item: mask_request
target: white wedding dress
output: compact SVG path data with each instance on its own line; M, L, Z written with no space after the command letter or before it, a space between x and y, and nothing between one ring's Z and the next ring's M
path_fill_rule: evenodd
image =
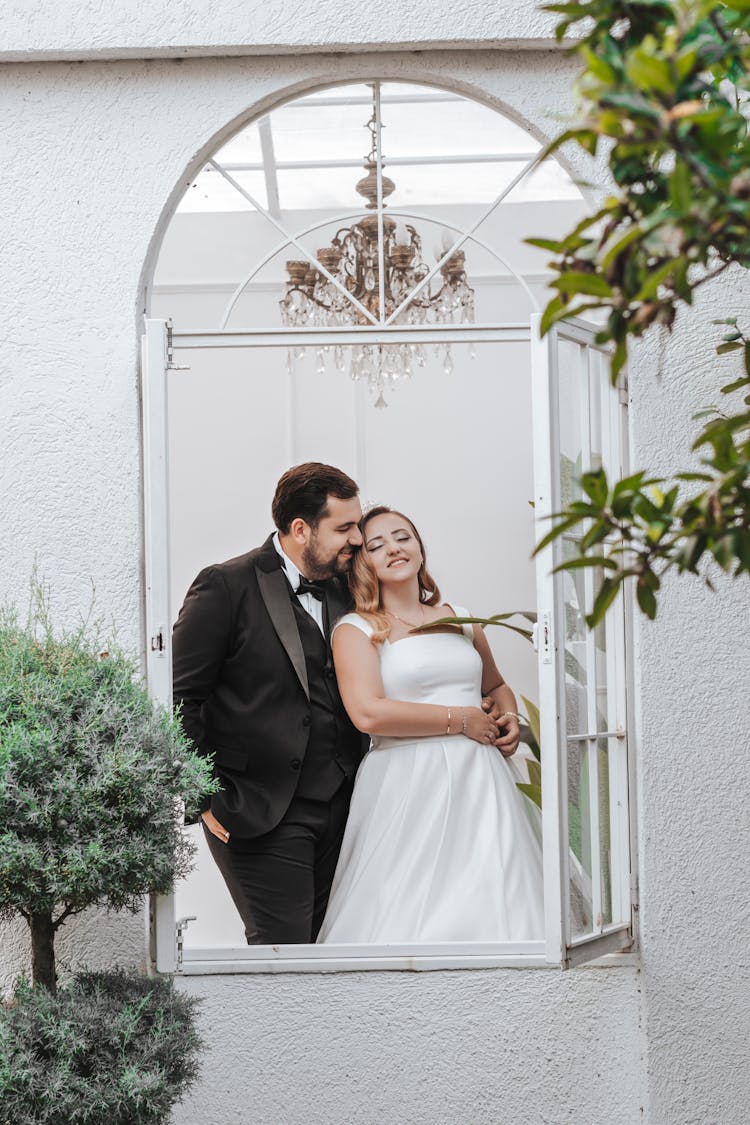
M539 839L532 826L533 810L515 784L521 773L493 747L480 744L461 735L414 738L376 737L358 771L344 838L319 942L366 944L542 940L543 936L542 863ZM481 659L473 646L471 625L465 625L462 632L419 634L379 646L383 684L387 698L457 707L481 705ZM337 622L337 628L348 622L371 636L372 626L352 612ZM457 616L467 612L454 606Z

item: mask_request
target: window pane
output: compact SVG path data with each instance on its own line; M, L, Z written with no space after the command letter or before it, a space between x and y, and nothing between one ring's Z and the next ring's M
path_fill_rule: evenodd
M560 451L560 483L561 505L566 506L581 496L580 486L577 482L581 473L583 457L583 436L581 427L583 379L585 372L585 351L580 345L572 341L560 339L558 351L558 388Z
M565 648L565 697L566 731L568 737L587 733L589 729L588 714L588 698L589 670L587 664L587 633L584 615L585 611L585 571L562 572L562 581L564 592ZM574 541L564 540L562 547L563 559L568 559L578 554Z
M608 739L600 738L597 743L599 831L601 919L601 925L608 925L613 921L612 906L612 856L610 788L609 753Z
M588 375L590 408L589 415L590 440L589 469L600 469L604 463L604 414L609 401L603 381L606 377L601 361L602 357L600 353L593 349L588 349L589 369Z
M568 808L568 827L570 882L571 938L592 932L592 872L588 742L569 743L567 757Z
M611 729L610 724L608 689L608 671L611 655L608 651L608 641L611 630L609 626L609 621L607 617L594 628L592 637L594 648L595 674L595 694L594 707L596 718L596 730L605 731ZM596 591L606 573L596 568L593 572L593 590ZM617 614L619 607L619 602L610 610L610 614Z
M571 938L595 932L612 922L612 878L610 794L608 740L601 739L569 744L567 765L571 926Z

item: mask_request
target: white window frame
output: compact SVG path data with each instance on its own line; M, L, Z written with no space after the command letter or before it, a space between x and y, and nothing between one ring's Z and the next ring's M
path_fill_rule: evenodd
M204 949L183 947L184 920L176 918L174 895L154 896L151 911L152 959L157 971L196 975L211 973L451 969L503 967L566 967L632 948L631 918L581 939L572 939L568 893L567 796L562 780L566 742L563 683L559 672L563 661L560 580L550 573L558 556L554 546L538 556L539 662L543 747L557 747L557 753L543 752L545 939L526 943L442 943L437 945L331 946L302 945ZM174 348L183 356L193 348L280 346L313 346L330 341L332 330L306 329L291 331L173 333L165 320L146 318L142 350L147 676L151 696L171 707L171 636L169 514L167 435L167 380L181 366L173 362ZM538 314L525 325L477 325L444 327L401 327L386 325L333 331L341 344L360 344L365 334L377 345L413 341L417 332L424 343L479 343L511 339L531 341L536 509L540 519L556 509L559 481L556 429L556 348L559 337L583 339L593 349L593 328L578 321L540 340ZM627 799L625 803L625 840L627 844ZM623 678L623 707L627 704ZM611 419L619 414L613 404Z
M628 598L620 591L607 616L607 683L613 685L612 731L598 732L595 703L590 694L587 732L570 736L567 727L565 683L566 679L563 574L553 572L562 560L562 539L557 539L537 555L538 633L541 743L546 946L548 961L553 962L555 949L561 965L568 967L633 948L632 809L632 679L630 667L632 615L627 611ZM532 368L536 501L541 536L549 525L550 516L561 510L559 407L559 346L563 340L579 346L585 359L581 401L582 462L585 469L591 464L589 439L591 416L589 400L590 368L593 355L608 356L607 348L596 343L597 326L576 318L558 325L543 339L539 336L537 316L531 321L537 324L532 351ZM603 737L619 745L613 763L614 782L610 784L610 821L612 836L612 908L618 920L604 924L597 909L601 885L598 834L592 840L592 890L594 925L587 935L574 935L570 903L571 863L568 817L567 755L569 743L588 742L590 822L599 825L597 741ZM627 472L627 389L624 375L615 389L606 377L601 392L606 407L601 418L604 462L618 476ZM589 669L595 665L594 634L590 629L586 637ZM587 568L583 575L588 605L593 599L593 575ZM557 747L554 755L544 754L546 746Z

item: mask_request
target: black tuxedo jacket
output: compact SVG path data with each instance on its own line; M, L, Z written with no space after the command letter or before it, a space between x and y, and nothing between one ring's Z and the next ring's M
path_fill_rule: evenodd
M222 791L203 803L202 811L210 806L218 820L236 837L253 837L269 831L281 820L294 794L309 739L311 711L305 658L280 557L270 536L263 546L241 556L202 570L188 591L173 632L174 703L181 708L182 726L201 754L214 754L214 769L222 784ZM350 596L343 578L330 582L327 603L331 623L351 608ZM365 740L356 743L364 753Z

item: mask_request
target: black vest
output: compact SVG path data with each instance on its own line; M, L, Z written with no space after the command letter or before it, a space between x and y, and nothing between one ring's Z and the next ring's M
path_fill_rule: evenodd
M310 700L310 734L295 793L299 797L323 801L331 799L345 778L353 775L360 759L362 737L347 716L339 695L330 647L313 617L302 607L297 596L289 591L305 657Z

